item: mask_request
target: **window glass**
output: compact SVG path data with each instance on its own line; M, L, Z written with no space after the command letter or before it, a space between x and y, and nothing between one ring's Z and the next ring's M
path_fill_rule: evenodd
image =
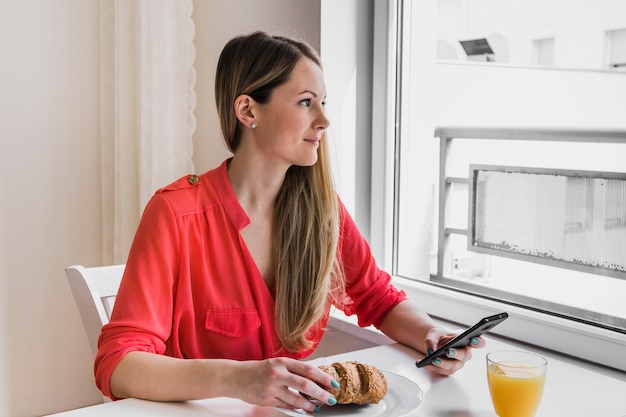
M613 44L620 42L618 32L608 34L611 28L626 27L626 2L606 1L532 1L516 6L513 2L466 0L426 0L418 2L402 1L402 56L400 72L399 147L395 197L398 209L395 221L394 273L399 276L510 303L626 333L626 274L621 269L626 261L626 214L623 191L626 166L626 73L608 69ZM468 242L473 219L470 165L510 166L546 172L564 172L574 178L580 173L615 174L608 183L569 181L577 186L561 185L563 216L539 216L547 197L524 182L529 200L515 201L516 206L540 204L524 216L518 213L509 219L515 230L541 228L540 222L563 221L560 230L568 229L577 240L588 230L593 230L588 240L577 243L591 263L604 258L597 245L617 246L607 262L622 265L609 274L479 250ZM492 183L509 188L497 195L481 196L491 203L514 192L512 184ZM547 234L544 242L531 241L535 245L553 245L560 238ZM574 254L567 250L568 262L578 262ZM612 190L600 201L603 190ZM572 193L582 187L581 197Z
M438 0L437 55L439 59L462 61L495 62L524 66L536 65L595 70L615 69L607 64L607 59L620 48L620 30L626 27L626 2L615 0L535 0L515 1L487 0ZM613 39L616 49L612 49ZM468 48L467 43L475 47Z

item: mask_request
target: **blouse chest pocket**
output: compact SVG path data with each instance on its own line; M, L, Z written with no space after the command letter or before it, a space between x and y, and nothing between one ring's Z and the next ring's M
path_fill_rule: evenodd
M210 331L228 337L242 337L256 330L261 326L261 322L258 311L254 309L211 309L206 311L205 320L205 328Z

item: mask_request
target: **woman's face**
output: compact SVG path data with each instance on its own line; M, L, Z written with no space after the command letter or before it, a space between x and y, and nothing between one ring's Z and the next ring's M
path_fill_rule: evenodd
M292 165L307 166L315 164L317 160L317 152L321 135L330 124L325 114L324 108L326 97L326 89L321 68L309 58L302 57L294 68L287 82L275 88L268 103L259 106L256 114L257 126L255 130L255 135L260 151L274 163L282 165L286 163L286 168Z

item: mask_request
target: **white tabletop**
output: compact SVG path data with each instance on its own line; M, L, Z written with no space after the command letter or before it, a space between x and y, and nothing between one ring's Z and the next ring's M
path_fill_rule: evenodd
M424 401L410 416L423 417L495 417L492 407L486 380L485 355L492 350L519 348L519 346L490 337L486 337L487 347L474 351L474 358L460 371L450 377L433 376L425 368L417 369L414 364L418 354L405 346L397 344L376 347L313 360L314 364L329 364L335 361L355 360L374 365L385 371L401 375L415 382L424 393ZM566 416L571 417L626 417L626 373L605 369L544 352L539 352L549 360L544 394L536 417ZM131 399L112 402L57 414L54 416L75 417L128 416L224 417L286 417L283 413L273 408L253 406L235 399L218 398L206 400L177 403L161 403Z

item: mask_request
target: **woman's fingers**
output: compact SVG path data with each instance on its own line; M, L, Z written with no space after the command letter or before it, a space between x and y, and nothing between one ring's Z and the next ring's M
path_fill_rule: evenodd
M444 358L439 360L433 361L432 365L428 366L424 368L436 374L441 375L448 376L453 374L459 370L464 366L464 362Z
M319 406L312 401L306 398L300 393L290 388L286 388L280 398L276 398L284 405L277 405L284 408L293 409L301 409L310 412L315 412L317 407L319 410Z
M445 375L451 375L463 367L465 363L472 358L472 348L481 348L485 346L485 340L481 337L474 337L467 346L463 347L448 349L445 353L445 357L435 359L431 366L425 367L436 374ZM439 346L443 345L448 341L452 339L456 335L439 328L434 328L426 335L425 344L429 349L435 350Z
M452 348L447 351L445 357L434 361L432 363L431 371L443 375L450 375L463 368L464 364L472 358L472 349L484 346L484 341L475 345L468 345L467 347L459 348Z
M450 348L446 353L446 357L450 359L456 359L454 360L465 362L471 359L472 355L472 351L468 348Z
M323 388L324 386L330 388L333 386L333 381L338 387L338 382L333 380L331 376L321 371L318 367L301 362L297 361L292 363L293 367L288 367L289 371L294 375L294 378L292 387L302 394L304 394L316 400L318 400L328 405L334 405L337 401L330 393Z
M336 402L330 393L319 385L331 386L332 378L314 366L289 358L275 358L256 362L249 361L243 363L242 371L237 385L240 389L240 393L236 396L247 402L264 406L276 406L291 409L302 409L309 412L315 412L319 405L313 401L332 405Z

